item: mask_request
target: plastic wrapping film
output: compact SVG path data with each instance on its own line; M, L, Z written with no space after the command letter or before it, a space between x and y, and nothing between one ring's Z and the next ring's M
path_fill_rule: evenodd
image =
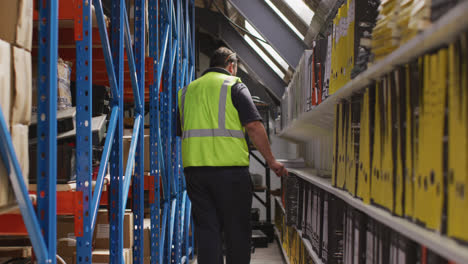
M57 77L58 81L57 88L57 109L59 110L66 109L72 107L72 96L70 87L71 69L71 63L63 60L59 58L57 66Z

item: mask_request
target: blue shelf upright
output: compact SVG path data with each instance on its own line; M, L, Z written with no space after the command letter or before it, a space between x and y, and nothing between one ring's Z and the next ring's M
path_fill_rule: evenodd
M75 16L76 65L76 171L77 179L75 220L77 241L76 250L76 263L92 263L92 240L106 175L110 175L109 201L110 223L110 263L123 263L123 219L131 187L134 230L133 263L144 263L144 182L151 182L150 190L151 248L151 263L181 263L188 260L191 251L193 255L193 237L189 235L192 222L190 213L191 205L186 190L181 161L181 141L176 135L177 92L194 78L194 0L134 0L134 37L130 35L127 7L124 0L111 1L110 33L106 23L101 0L74 0ZM57 202L56 198L57 128L56 118L57 112L58 4L68 4L69 0L39 0L38 111L38 190L37 213L30 199L11 140L7 125L0 108L0 157L8 172L38 263L56 263L56 250ZM92 142L93 37L92 5L94 5L99 32L111 93L111 108L106 137L96 180L93 185L92 168L93 153ZM123 160L124 62L128 62L134 98L135 117L128 159ZM146 70L152 76L149 86L150 154L150 181L145 181L144 160L145 74ZM146 9L148 9L149 39L149 58L145 58L146 40ZM152 62L151 68L145 69L147 59ZM127 165L124 172L123 162Z
M49 263L56 263L55 257L56 253L56 168L57 140L56 142L57 128L56 120L57 108L57 74L58 18L58 5L57 1L40 1L39 18L41 22L39 26L39 65L38 74L40 78L38 82L38 94L40 98L38 101L38 116L37 135L39 135L37 157L38 161L37 192L39 194L37 202L37 212L41 229L48 249ZM41 100L41 95L45 95L45 100Z
M77 235L77 263L90 263L92 251L92 237L93 235L91 226L92 218L91 209L92 186L91 188L92 178L92 132L91 128L92 110L92 56L91 52L92 42L92 34L88 34L92 31L91 10L91 6L88 1L82 1L77 5L79 17L77 17L79 28L79 34L75 36L76 40L76 64L77 73L76 86L80 88L76 91L77 111L76 117L77 131L77 142L76 146L77 168L76 172L77 176L77 191L82 193L81 201L83 210L79 210L77 218L81 219L83 227Z
M134 226L134 237L133 260L134 263L143 263L144 259L144 225L144 169L144 127L145 105L145 23L145 12L146 8L145 4L145 0L135 0L135 18L134 41L135 39L134 50L137 78L139 93L140 105L139 109L137 108L137 114L141 116L142 120L140 124L137 149L135 155L135 173L132 185L133 208Z
M162 64L159 60L159 22L157 18L159 17L159 5L158 0L151 0L148 2L149 24L149 53L152 64L152 69L153 83L151 83L149 88L150 100L149 104L150 120L150 175L153 179L153 184L150 188L150 198L149 198L151 227L150 244L151 255L150 260L151 264L160 263L160 246L159 242L160 238L161 215L160 210L160 175L161 173L159 168L161 158L159 134L159 110L160 106L159 101L159 87L160 79L159 74Z

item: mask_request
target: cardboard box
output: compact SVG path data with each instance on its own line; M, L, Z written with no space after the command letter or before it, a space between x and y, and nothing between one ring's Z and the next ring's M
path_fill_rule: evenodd
M12 61L11 84L11 96L12 100L11 105L11 124L22 124L29 125L31 121L32 101L32 70L31 53L23 49L15 47L12 47L12 53L13 57Z
M11 95L11 46L7 42L0 40L0 95L1 93L0 100L0 105L3 116L7 126L9 129L10 121Z
M144 263L150 263L151 251L151 220L149 219L144 219L144 242Z
M12 247L0 247L0 263L12 263L10 262L12 259L25 258L30 258L32 255L32 247L30 246L24 246L22 247L16 246Z
M23 176L24 181L27 187L29 183L28 181L29 175L29 162L28 129L28 125L16 124L11 126L11 136L13 145Z
M3 163L3 162L0 157L0 207L8 205L9 201L9 193L10 187L8 175L6 168Z
M2 18L2 22L0 25L0 38L10 43L27 50L31 52L32 42L33 18L33 0L0 0L0 17Z
M9 131L10 129L11 91L11 48L10 44L4 41L0 40L0 104L0 108L6 125ZM9 201L9 193L10 187L9 183L8 174L4 163L0 157L0 207L3 206L8 205Z
M26 188L28 188L29 184L29 160L28 137L28 126L19 124L11 126L11 136L12 142L15 152L21 171ZM16 204L16 197L13 190L10 182L8 182L8 200L7 204Z
M94 250L92 253L92 263L95 264L106 264L110 263L110 254L109 250ZM132 249L126 248L123 249L123 253L124 263L127 264L132 264L133 262L133 253ZM76 253L74 253L73 262L70 263L76 263Z
M109 225L108 210L104 209L105 210L99 210L96 221L96 226L94 232L93 238L94 244L94 248L99 249L109 249L109 244L110 244L109 240L110 236L109 229ZM124 220L123 229L124 235L123 240L124 248L133 248L133 212L127 211L124 216Z
M29 247L0 247L0 258L10 258L8 259L15 258L24 258L31 257L32 255L32 247L28 246Z
M74 223L74 216L67 216L65 217L58 217L57 222L57 254L64 259L66 263L73 263L74 259L74 255L76 250L76 239L74 231L75 226Z

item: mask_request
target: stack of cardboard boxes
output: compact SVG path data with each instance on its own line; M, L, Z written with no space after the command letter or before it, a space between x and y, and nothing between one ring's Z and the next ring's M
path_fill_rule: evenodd
M76 263L76 246L75 227L74 216L58 217L57 226L57 254L63 258L66 263ZM102 209L98 211L93 238L93 248L92 263L110 263L109 244L110 244L109 221L108 210ZM132 263L133 231L133 213L129 210L124 213L123 239L124 251L124 257L125 263Z
M32 81L31 50L32 46L33 0L10 0L1 2L0 16L2 20L0 28L0 105L5 122L11 134L12 141L25 183L28 184L29 164L28 141L28 128L31 118L31 106L32 98L31 93ZM8 179L7 166L1 160L0 163L0 207L14 203L15 197Z

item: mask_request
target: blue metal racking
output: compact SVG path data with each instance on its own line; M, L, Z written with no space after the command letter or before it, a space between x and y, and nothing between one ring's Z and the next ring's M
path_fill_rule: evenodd
M92 132L91 128L92 108L92 9L90 0L61 0L61 4L75 4L75 20L77 104L76 127L76 163L78 206L75 222L81 225L77 230L76 263L92 263L92 238L106 173L110 170L110 263L123 263L123 217L130 188L132 182L132 205L134 216L134 234L133 263L143 263L143 250L144 186L146 177L152 177L154 185L150 186L151 238L151 263L179 263L188 259L193 247L193 237L188 235L191 222L190 210L191 205L186 192L180 157L180 141L175 134L177 99L177 91L194 79L195 60L194 27L194 0L148 0L149 22L149 55L153 65L149 68L154 81L149 85L150 145L150 176L144 176L145 57L145 0L135 0L135 23L133 43L131 37L125 0L112 0L111 15L110 41L104 19L103 7L100 0L93 0L112 97L108 129L94 192L92 188ZM36 214L30 200L12 144L7 125L0 108L0 156L7 169L38 263L55 263L56 245L56 215L57 201L52 194L56 193L57 131L56 112L58 26L58 0L48 0L39 2L38 115L38 200ZM129 65L133 91L135 112L133 133L128 161L122 159L124 76L124 47ZM123 171L123 161L127 163L126 172ZM163 89L160 93L161 81Z

